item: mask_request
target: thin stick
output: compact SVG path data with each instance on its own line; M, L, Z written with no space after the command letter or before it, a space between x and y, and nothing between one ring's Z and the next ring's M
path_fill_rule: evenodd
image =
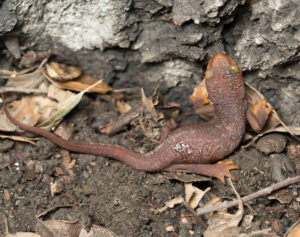
M202 227L206 229L207 228L207 224L202 220L200 216L198 216L194 209L185 201L184 200L183 204L191 213L193 217L194 217L196 222L197 222L196 225L200 224Z
M243 202L240 196L232 182L232 181L229 177L228 181L231 186L231 188L232 188L234 192L237 197L237 201L239 206L239 210L242 210L243 212Z
M4 218L5 230L5 234L9 234L8 220L6 216Z
M296 176L296 177L286 179L286 180L279 182L266 188L260 190L256 192L246 196L245 195L242 199L241 197L242 202L246 202L259 197L267 195L274 191L286 186L299 182L300 182L300 176ZM197 214L200 215L201 215L221 209L226 208L227 208L238 205L238 201L236 200L232 201L229 201L231 202L226 201L218 205L200 209L197 210Z

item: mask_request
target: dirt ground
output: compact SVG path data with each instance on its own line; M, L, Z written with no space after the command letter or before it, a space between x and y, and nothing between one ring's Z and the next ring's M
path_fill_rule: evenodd
M7 150L1 153L0 163L4 163L8 160L13 161L10 166L0 169L0 230L5 232L6 220L10 233L21 231L34 231L37 221L36 215L58 206L58 208L46 214L43 219L55 219L73 222L80 221L88 228L93 224L102 226L121 236L193 236L200 236L205 229L200 224L196 225L190 211L183 205L178 205L161 213L157 213L157 209L162 208L165 202L179 196L185 197L184 183L170 178L168 174L160 172L156 173L147 173L135 170L119 162L107 158L90 155L69 153L43 138L39 138L37 146L29 145L25 143L2 140L2 146L7 145ZM99 99L86 95L77 108L68 115L64 120L76 126L71 139L88 143L111 143L118 144L137 150L144 146L148 150L154 149L155 145L138 140L138 136L132 128L111 137L97 133L89 126L89 119L93 116L100 121L108 121L112 117L117 117L117 113L112 108L112 103L101 101L101 112L94 110L92 101ZM270 228L272 233L282 236L287 230L299 217L299 204L296 200L297 194L297 185L292 185L284 189L291 200L284 204L279 203L280 198L271 200L263 196L250 202L245 207L245 214L255 215L249 229L241 228L244 233ZM238 180L234 185L241 196L247 195L270 185L275 182L272 178L271 171L272 161L269 155L264 155L253 146L247 149L238 148L236 152L226 159L232 160L242 168L232 172ZM234 198L234 194L229 184L225 185L215 179L211 181L201 182L194 182L193 185L201 189L211 187L211 195ZM182 112L180 125L199 122L196 116L188 116ZM69 155L74 163L67 169L63 159ZM51 194L50 183L57 183L56 193ZM172 226L174 231L166 232L167 226ZM230 208L229 213L235 213L238 208ZM201 203L207 202L209 197L205 196ZM185 216L188 221L186 224L181 221ZM129 137L135 137L138 142L133 142ZM289 137L289 143L293 140Z

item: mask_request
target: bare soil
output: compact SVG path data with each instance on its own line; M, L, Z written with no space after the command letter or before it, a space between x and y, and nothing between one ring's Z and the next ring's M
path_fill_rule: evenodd
M80 220L87 228L94 224L103 226L121 236L191 236L188 231L192 229L197 237L205 230L199 225L194 225L189 211L181 204L158 215L154 210L163 207L165 202L180 195L184 197L184 186L182 182L168 179L168 175L164 173L148 173L137 171L119 162L107 158L90 155L70 153L71 159L76 161L74 166L68 171L64 169L62 164L63 150L45 139L40 137L37 147L25 143L15 142L12 148L0 154L16 160L13 164L0 170L0 228L3 233L5 225L3 217L7 216L9 231L12 233L20 231L34 231L37 220L35 216L56 206L71 204L72 207L59 208L47 214L44 219L56 219L73 221ZM117 114L112 108L112 104L102 101L103 106L100 111L93 111L92 101L96 98L85 97L76 109L64 119L75 126L72 140L80 141L88 143L113 143L139 150L143 146L149 151L157 145L140 141L134 142L129 137L140 137L130 129L110 137L96 133L89 125L89 120L94 113L98 120L109 121L112 117L116 118ZM253 147L244 150L239 147L235 153L225 159L232 160L242 168L236 171L232 171L238 180L235 184L237 190L242 197L272 184L270 157L261 153ZM250 232L271 227L280 237L299 216L299 209L294 208L293 203L282 204L277 200L272 200L262 197L250 202L251 209L245 207L245 214L255 214ZM211 181L193 183L199 188L212 187L211 193L219 197L235 197L229 185L225 185L215 179ZM199 121L195 116L186 117L183 113L181 117L182 124L186 124ZM57 193L51 196L50 189L50 182L57 182ZM190 225L182 225L181 220L186 213ZM175 232L167 233L165 228L172 224L175 228ZM292 194L294 190L292 186L286 189ZM237 208L231 208L229 212L234 212ZM209 201L206 196L202 202Z

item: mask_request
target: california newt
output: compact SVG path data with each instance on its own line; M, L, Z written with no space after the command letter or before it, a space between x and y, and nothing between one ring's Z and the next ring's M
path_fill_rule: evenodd
M209 98L213 105L212 109L207 110L203 107L205 111L214 111L216 117L211 121L182 127L172 132L155 150L145 154L138 153L126 148L117 145L105 144L80 144L67 141L43 129L29 126L21 123L13 118L9 113L4 101L3 106L5 114L12 123L29 132L43 136L64 149L75 152L98 155L118 160L138 170L153 172L156 171L172 171L181 170L214 177L219 178L224 184L226 176L234 180L235 178L230 172L230 170L239 168L232 163L212 164L208 164L222 159L234 151L239 144L245 132L246 120L248 120L255 131L259 131L264 125L270 111L264 104L256 107L255 114L249 109L245 97L245 91L241 73L235 61L229 56L222 54L217 54L209 61L205 75L205 81Z

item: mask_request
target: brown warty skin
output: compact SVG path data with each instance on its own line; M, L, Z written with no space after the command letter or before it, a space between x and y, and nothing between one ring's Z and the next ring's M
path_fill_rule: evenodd
M75 152L98 155L114 159L122 162L138 170L153 172L165 170L171 171L180 170L216 177L225 182L225 176L235 179L230 172L231 169L237 169L238 167L231 163L215 164L209 164L225 157L234 151L239 144L245 132L246 118L246 113L248 119L248 107L246 102L244 85L240 71L234 60L229 56L222 54L217 54L209 61L206 72L205 79L209 99L214 105L215 118L211 121L199 124L181 127L173 132L153 151L146 154L141 154L117 145L103 144L80 144L66 141L59 137L45 130L38 128L25 125L11 117L3 101L4 111L11 122L23 129L29 132L43 136L64 149ZM250 112L250 119L255 120L255 116Z

